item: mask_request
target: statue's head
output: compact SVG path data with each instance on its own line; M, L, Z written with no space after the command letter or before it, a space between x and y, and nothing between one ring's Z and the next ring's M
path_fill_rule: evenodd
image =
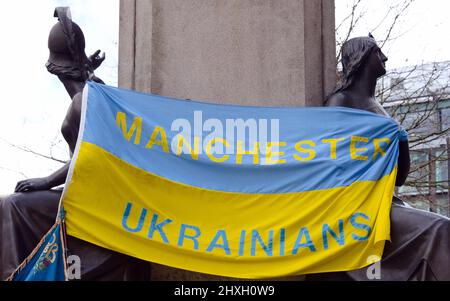
M343 80L342 78L343 89L350 86L360 71L364 68L370 68L370 71L378 78L385 74L386 74L385 63L387 61L387 57L382 52L372 35L367 36L369 37L362 37L352 38L343 44L341 54L342 52Z
M54 16L58 18L58 22L53 27L50 32L48 42L48 46L50 53L48 61L46 64L47 70L51 73L63 78L84 81L90 79L93 75L93 71L90 65L90 62L85 53L85 40L84 35L81 29L76 23L71 20L70 11L68 7L59 7L55 9Z

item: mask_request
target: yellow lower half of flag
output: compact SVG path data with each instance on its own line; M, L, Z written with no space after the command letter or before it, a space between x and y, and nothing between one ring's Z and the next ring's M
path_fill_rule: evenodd
M66 211L67 232L71 235L99 246L148 261L183 269L210 274L241 278L265 278L325 272L353 270L371 265L373 258L382 258L385 240L389 240L390 229L389 216L396 174L396 170L377 181L356 182L349 186L316 191L276 194L250 194L215 191L177 183L149 173L125 162L95 145L83 141L80 148L72 176L63 198L63 205Z

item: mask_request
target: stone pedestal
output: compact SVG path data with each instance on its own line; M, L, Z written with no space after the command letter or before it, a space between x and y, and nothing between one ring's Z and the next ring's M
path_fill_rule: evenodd
M334 0L121 0L120 15L119 67L119 86L165 96L211 102L266 106L321 106L325 95L331 92L335 84L336 65L335 58ZM153 274L154 279L180 280L185 279L219 279L214 277L154 265Z

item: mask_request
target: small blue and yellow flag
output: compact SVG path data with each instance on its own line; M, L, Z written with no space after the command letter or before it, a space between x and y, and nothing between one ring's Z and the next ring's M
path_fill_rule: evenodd
M173 99L89 83L84 92L80 134L62 201L65 210L68 234L100 246L148 261L197 272L241 278L261 278L358 269L371 264L374 256L382 257L385 241L390 239L389 213L395 183L399 141L407 136L393 119L364 111L346 108L291 108L220 105Z
M67 281L66 266L65 239L63 215L60 215L54 226L46 234L35 249L30 255L7 280L12 281Z

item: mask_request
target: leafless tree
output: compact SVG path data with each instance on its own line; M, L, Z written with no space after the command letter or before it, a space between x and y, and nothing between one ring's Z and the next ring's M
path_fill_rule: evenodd
M52 153L54 148L57 144L58 143L54 141L50 142L49 150L49 154L47 155L29 148L30 147L18 145L10 142L0 137L1 142L2 141L11 147L21 151L24 152L29 153L35 156L54 161L63 164L64 164L68 161L54 157Z

